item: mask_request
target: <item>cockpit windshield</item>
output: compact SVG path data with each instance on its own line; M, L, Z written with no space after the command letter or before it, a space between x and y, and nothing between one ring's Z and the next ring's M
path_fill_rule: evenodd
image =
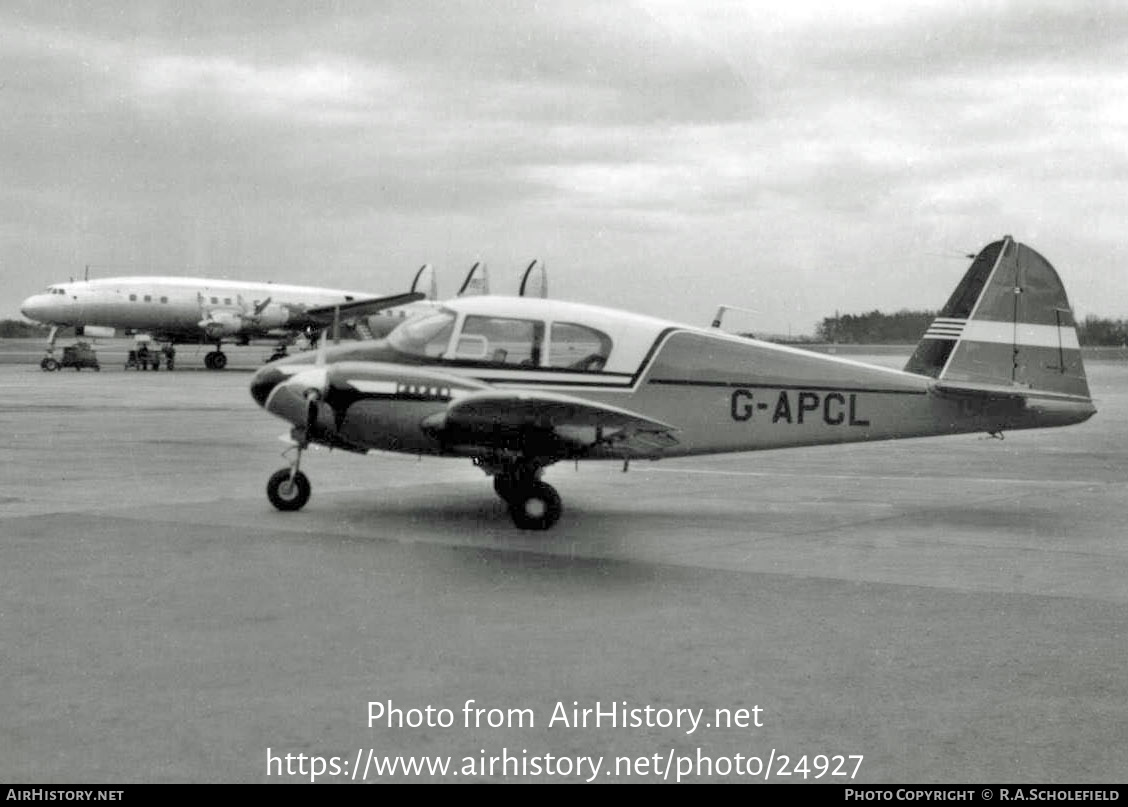
M439 357L446 351L456 319L456 314L448 309L441 309L436 312L415 317L407 320L391 331L387 338L388 342L394 349L408 354L433 357Z

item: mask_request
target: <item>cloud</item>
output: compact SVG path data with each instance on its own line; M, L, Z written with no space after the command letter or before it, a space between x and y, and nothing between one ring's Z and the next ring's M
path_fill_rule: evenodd
M890 270L916 249L977 247L1004 232L1032 233L1093 270L1090 308L1123 293L1115 267L1128 125L1119 55L1128 37L1128 13L1102 5L921 3L769 4L728 2L514 3L119 4L111 11L78 5L14 4L0 16L0 100L5 139L0 272L28 266L37 288L67 265L95 260L268 266L300 274L311 264L392 268L402 261L496 252L517 264L536 254L608 283L598 297L676 316L695 294L715 305L714 286L744 289L752 277L767 311L911 303L948 294L946 277L913 285L911 273ZM849 267L862 281L842 286L827 277L825 266ZM592 283L554 278L554 289L584 295ZM630 276L657 275L658 284L627 283ZM777 288L782 271L796 282Z

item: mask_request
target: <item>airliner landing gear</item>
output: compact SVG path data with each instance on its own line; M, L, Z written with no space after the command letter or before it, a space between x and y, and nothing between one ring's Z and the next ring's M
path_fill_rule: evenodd
M266 488L268 497L272 505L280 511L298 511L308 502L311 492L311 486L307 476L299 469L301 457L302 447L294 447L295 457L291 467L281 469L273 474L269 480Z
M223 370L227 364L227 356L218 349L205 355L204 360L206 368L210 370Z
M50 331L45 357L41 361L40 366L43 371L55 371L59 369L60 365L54 354L55 345L60 326L53 326Z
M507 504L511 518L518 528L530 530L547 530L557 522L562 512L562 502L558 493L552 486L539 480L540 468L517 466L498 471L494 476L493 483L495 491Z

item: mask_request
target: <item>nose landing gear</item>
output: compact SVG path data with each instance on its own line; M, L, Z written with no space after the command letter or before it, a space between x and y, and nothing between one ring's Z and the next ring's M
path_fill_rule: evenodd
M309 500L311 493L311 485L307 477L300 469L300 463L302 450L302 446L296 446L292 449L295 453L294 459L290 467L281 469L274 473L269 479L266 487L268 499L276 509L287 512L300 510Z

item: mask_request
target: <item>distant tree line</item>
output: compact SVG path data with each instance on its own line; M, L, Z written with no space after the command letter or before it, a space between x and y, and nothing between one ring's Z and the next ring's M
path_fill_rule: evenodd
M0 320L0 338L21 338L45 336L49 333L49 327L41 324L9 319Z
M1108 346L1128 346L1128 320L1122 319L1116 320L1092 316L1088 316L1077 326L1079 342L1083 345Z
M936 316L935 312L901 310L891 315L875 310L864 314L847 314L824 318L817 327L814 341L830 343L859 344L912 344L918 342ZM1079 341L1082 345L1103 346L1128 346L1128 320L1087 316L1077 327Z
M875 310L868 313L839 315L824 318L817 327L815 336L817 341L831 343L873 344L910 344L918 341L935 317L935 312L903 310L890 314Z

